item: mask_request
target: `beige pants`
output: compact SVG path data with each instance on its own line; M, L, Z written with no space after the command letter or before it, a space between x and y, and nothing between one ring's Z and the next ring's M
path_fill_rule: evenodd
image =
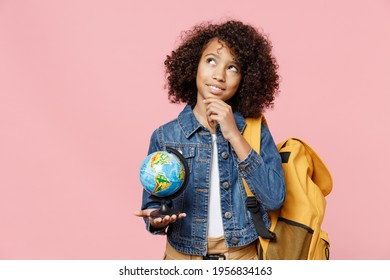
M257 260L258 258L256 247L256 241L246 246L231 248L227 248L223 237L219 237L217 238L208 238L208 254L222 254L226 256L226 260ZM177 251L170 245L168 241L166 243L166 249L165 253L164 260L202 260L203 258L202 256L192 255L185 254Z

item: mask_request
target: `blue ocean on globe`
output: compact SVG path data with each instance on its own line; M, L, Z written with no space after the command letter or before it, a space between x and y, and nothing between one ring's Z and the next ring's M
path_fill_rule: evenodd
M151 194L158 197L165 197L173 195L179 190L183 183L185 175L185 170L183 164L177 156L171 153L164 151L157 151L147 156L142 163L139 174L141 183L146 191Z

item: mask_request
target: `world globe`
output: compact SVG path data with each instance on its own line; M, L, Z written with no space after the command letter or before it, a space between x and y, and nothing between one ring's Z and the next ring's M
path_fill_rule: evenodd
M170 197L179 191L182 186L185 179L185 169L181 159L176 154L165 151L157 151L147 156L142 162L139 174L141 183L146 191L153 196L163 198Z

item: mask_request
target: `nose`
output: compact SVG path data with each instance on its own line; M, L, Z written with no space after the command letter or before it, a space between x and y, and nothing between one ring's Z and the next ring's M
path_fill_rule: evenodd
M213 75L213 79L214 79L220 82L224 82L225 80L225 72L222 67L216 67L214 72Z

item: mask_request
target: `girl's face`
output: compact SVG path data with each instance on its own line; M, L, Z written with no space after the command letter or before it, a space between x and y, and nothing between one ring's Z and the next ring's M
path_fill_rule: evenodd
M224 42L217 39L212 39L207 45L202 54L197 69L196 82L198 93L197 97L199 101L213 96L225 101L229 100L234 95L238 88L241 80L241 73L232 51L224 44Z

